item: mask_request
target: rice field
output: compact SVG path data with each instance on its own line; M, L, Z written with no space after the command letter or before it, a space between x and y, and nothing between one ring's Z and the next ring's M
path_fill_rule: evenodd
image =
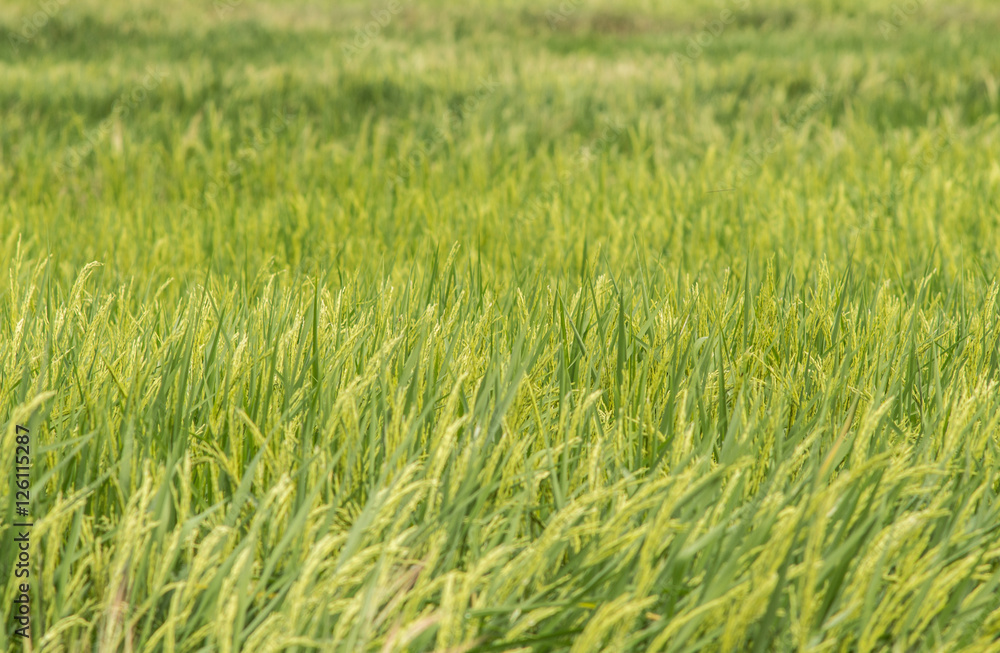
M1000 6L984 0L693 0L679 6L635 0L350 1L272 0L9 0L0 9L0 458L7 481L0 485L0 649L45 652L663 651L1000 652ZM22 433L30 434L30 507L21 514L16 472ZM31 521L26 577L17 574L23 521ZM19 598L27 578L30 629L19 635Z

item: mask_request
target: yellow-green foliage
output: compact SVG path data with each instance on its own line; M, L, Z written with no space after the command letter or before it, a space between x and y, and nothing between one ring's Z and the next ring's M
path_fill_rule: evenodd
M17 0L0 8L0 460L12 470L16 424L32 430L32 651L1000 651L1000 230L999 12L989 2L692 2L676 8L639 2L461 3L123 2ZM6 481L0 490L0 578L5 616L13 596L13 494ZM0 648L22 650L6 619ZM384 19L366 40L356 36L375 16Z

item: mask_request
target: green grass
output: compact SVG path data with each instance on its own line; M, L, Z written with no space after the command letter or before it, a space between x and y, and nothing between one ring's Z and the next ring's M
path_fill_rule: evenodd
M552 29L545 4L407 2L358 54L344 48L386 3L328 6L303 2L56 2L30 39L22 27L42 5L20 0L0 7L0 460L13 476L15 424L33 431L32 639L13 638L13 481L0 485L0 583L5 619L0 646L10 651L1000 651L1000 44L1000 12L988 2L920 2L902 14L889 2L693 2L673 10L636 2L573 2ZM690 42L727 7L734 17L691 58Z

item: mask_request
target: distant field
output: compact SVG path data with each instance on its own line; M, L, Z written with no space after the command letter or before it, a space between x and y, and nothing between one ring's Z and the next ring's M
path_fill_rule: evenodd
M375 0L369 4L250 1L4 0L0 14L0 456L0 582L4 619L0 648L11 651L843 651L1000 651L1000 6L990 2L786 0L665 3L567 0L470 3ZM30 519L30 638L16 636L16 521ZM31 431L30 516L15 514L17 424Z

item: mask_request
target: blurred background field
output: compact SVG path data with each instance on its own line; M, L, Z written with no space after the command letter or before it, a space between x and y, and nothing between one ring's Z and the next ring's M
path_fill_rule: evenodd
M272 254L293 267L304 261L356 263L433 242L447 249L453 241L477 243L502 267L512 252L556 267L581 246L587 230L630 244L632 234L643 234L652 250L672 258L698 255L687 267L731 257L730 241L750 242L760 252L844 257L860 215L896 183L918 186L898 199L913 219L886 238L863 240L869 251L890 243L894 253L919 257L931 242L941 242L942 268L953 268L953 253L972 246L989 261L994 247L979 220L957 219L958 213L996 212L998 66L995 39L1000 10L992 6L918 3L914 14L895 18L891 3L726 4L684 3L683 9L581 4L550 29L551 7L407 3L356 58L343 52L382 6L287 3L79 3L66 1L26 44L8 45L41 6L28 2L4 3L5 48L0 49L4 223L7 233L44 234L81 245L66 252L71 270L110 251L123 268L201 268L207 258L226 266L261 263ZM918 185L899 175L929 147L937 129L953 138ZM781 141L738 192L709 192L734 187L742 158L775 136ZM689 63L676 65L707 22L717 20L728 7L734 20ZM579 154L613 121L626 129L590 166L572 167ZM150 68L163 76L123 117L113 114L115 103L141 85ZM510 218L537 195L558 200L542 219L515 223ZM830 97L784 134L778 129L817 90ZM421 161L412 182L392 193L385 188L411 154ZM52 168L89 142L97 140L84 165L58 176ZM183 207L204 204L206 187L221 180L215 205L197 214ZM461 106L487 81L496 84L467 116ZM286 116L289 123L280 138L258 145ZM146 244L142 247L116 248L121 232ZM78 239L98 218L106 227ZM880 21L899 27L883 36ZM431 143L431 157L414 154ZM573 185L558 184L568 171Z
M1000 651L1000 394L1000 116L1000 5L991 2L734 0L718 2L316 2L15 0L0 5L0 400L3 461L12 455L16 422L36 432L32 651L510 650ZM9 551L13 503L4 484L0 539ZM0 565L4 606L14 597L7 562ZM0 645L19 649L5 622Z

